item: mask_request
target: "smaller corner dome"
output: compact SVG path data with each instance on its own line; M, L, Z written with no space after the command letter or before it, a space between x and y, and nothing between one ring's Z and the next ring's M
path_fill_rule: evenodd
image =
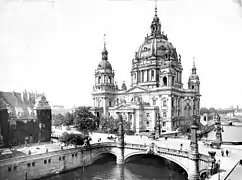
M104 70L102 69L112 70L112 67L110 63L106 60L102 60L98 65L97 70Z

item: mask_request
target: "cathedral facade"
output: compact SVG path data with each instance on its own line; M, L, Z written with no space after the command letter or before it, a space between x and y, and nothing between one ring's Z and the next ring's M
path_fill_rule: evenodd
M115 81L115 74L109 61L108 60L108 52L104 42L104 48L102 52L102 59L95 71L95 83L92 94L94 105L92 111L97 117L106 116L114 116L118 113L122 115L125 120L130 122L132 130L138 133L144 131L153 131L158 128L163 132L168 132L176 130L180 125L190 123L190 118L194 115L199 115L200 103L200 82L199 77L196 72L195 64L193 64L192 71L188 81L188 88L184 90L182 80L182 71L181 56L177 54L176 48L168 40L167 36L161 30L161 26L160 21L157 15L157 11L155 11L155 15L150 26L151 30L150 34L146 36L143 43L135 53L135 57L132 61L131 78L131 87L127 88L124 81L121 88L118 87Z

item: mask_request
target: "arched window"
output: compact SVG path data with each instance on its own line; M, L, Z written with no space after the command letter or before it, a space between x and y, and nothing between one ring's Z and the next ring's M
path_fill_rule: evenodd
M102 83L101 82L101 77L99 75L98 80L98 84Z
M188 104L187 103L184 109L184 111L185 117L189 118L190 116L190 105Z
M165 77L167 76L163 77L163 86L167 86L167 77Z
M173 87L175 83L175 78L173 76L172 78L172 83Z
M163 100L163 107L166 107L167 105L167 100Z
M136 73L134 73L134 79L136 79Z
M104 83L106 83L106 75L104 75Z
M112 105L112 101L110 99L109 101L109 107L113 106Z
M111 84L111 77L109 77L109 79L108 83Z
M192 89L194 89L194 85L192 85Z
M142 82L144 82L144 71L140 71L142 72Z
M152 70L151 73L151 78L153 81L154 77L154 70Z

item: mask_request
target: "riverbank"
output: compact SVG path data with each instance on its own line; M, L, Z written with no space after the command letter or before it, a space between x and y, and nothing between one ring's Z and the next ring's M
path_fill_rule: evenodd
M55 175L56 173L60 173L64 172L78 168L88 166L92 164L95 160L95 152L87 147L79 147L75 148L71 147L65 147L62 149L57 145L52 145L49 144L45 145L28 147L32 149L36 149L36 151L33 151L33 154L29 155L26 154L22 156L0 160L0 180L6 180L27 179L29 180L38 179L43 177ZM18 150L26 153L27 149L23 148ZM93 147L99 146L99 144L92 144L92 148ZM44 151L46 148L50 148L48 152Z

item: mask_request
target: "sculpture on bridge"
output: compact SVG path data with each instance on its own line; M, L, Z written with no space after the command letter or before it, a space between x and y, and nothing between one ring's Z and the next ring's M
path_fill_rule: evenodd
M155 143L151 143L148 147L147 145L147 149L146 153L149 154L155 154L153 155L157 154L158 150L157 144L156 146Z
M222 141L222 133L221 122L219 114L216 115L215 127L216 135L216 140L212 143L214 143L215 147L219 149L221 147Z

